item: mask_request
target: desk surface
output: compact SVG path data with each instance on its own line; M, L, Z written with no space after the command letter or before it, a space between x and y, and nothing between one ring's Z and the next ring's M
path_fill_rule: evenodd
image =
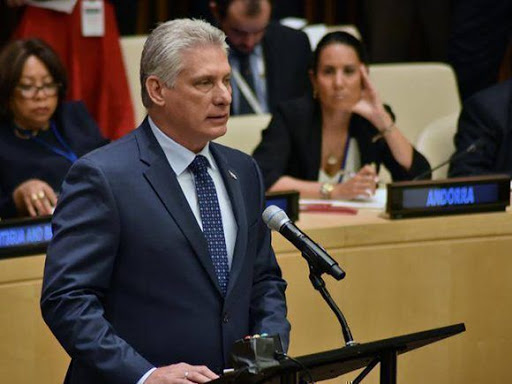
M325 279L332 296L345 313L356 341L364 342L464 322L468 331L401 357L398 364L399 382L465 384L469 382L511 382L512 374L508 368L508 352L512 347L512 264L512 216L509 212L423 218L392 221L381 217L377 211L360 210L357 215L307 213L301 215L298 225L335 258L347 273L346 278L338 283L329 277ZM0 260L0 319L0 378L9 378L11 383L37 382L43 384L62 381L68 358L48 331L40 316L39 301L44 255ZM338 323L318 294L310 287L306 263L292 245L278 234L273 234L273 245L288 285L287 296L292 332L291 355L296 356L340 347L343 343ZM364 382L377 383L377 377L373 374Z
M455 215L397 220L390 220L380 210L359 210L357 215L351 215L335 213L301 213L300 218L296 225L304 231L317 242L327 248L340 247L370 246L433 240L444 240L475 237L508 235L512 233L512 216L511 212L486 213L466 215ZM293 251L294 247L278 234L273 232L273 246L276 253Z

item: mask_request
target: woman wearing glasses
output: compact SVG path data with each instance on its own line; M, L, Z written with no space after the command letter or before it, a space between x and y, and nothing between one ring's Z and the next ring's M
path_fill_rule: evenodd
M51 214L55 206L60 185L72 163L80 156L106 143L97 126L81 102L63 102L66 91L67 80L63 66L54 51L45 43L39 39L16 40L7 45L0 54L0 218L8 218L18 216L38 216Z

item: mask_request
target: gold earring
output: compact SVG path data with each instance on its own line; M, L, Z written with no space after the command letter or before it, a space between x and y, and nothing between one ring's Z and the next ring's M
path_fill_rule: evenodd
M315 89L313 89L313 98L316 99L318 98L318 91Z

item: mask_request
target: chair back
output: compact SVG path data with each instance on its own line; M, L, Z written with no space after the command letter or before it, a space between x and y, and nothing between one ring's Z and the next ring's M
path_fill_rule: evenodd
M236 149L237 149L247 154L251 155L254 150L261 140L261 132L266 128L269 123L271 118L271 114L263 114L259 115L255 114L249 114L247 115L239 115L231 117L228 122L227 133L214 141Z
M435 120L426 126L419 136L415 147L427 158L432 168L448 160L455 151L454 141L453 139L457 129L458 113L454 113ZM445 179L447 175L449 165L448 164L433 172L432 179Z
M140 73L140 64L141 56L144 44L147 38L147 35L142 35L138 36L128 36L120 38L120 44L126 71L132 102L134 107L136 124L138 125L142 122L146 115L146 110L142 103L141 98Z
M394 64L379 64L369 65L370 77L380 96L383 103L389 104L395 113L397 124L401 131L412 143L416 142L420 133L428 124L441 117L460 111L460 100L454 72L449 65L442 63L398 63Z

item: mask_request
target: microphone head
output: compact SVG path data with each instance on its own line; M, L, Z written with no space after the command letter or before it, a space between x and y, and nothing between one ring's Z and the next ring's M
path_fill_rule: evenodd
M264 210L262 214L262 218L267 227L272 230L279 231L284 224L290 221L286 213L280 208L274 205L271 205Z

